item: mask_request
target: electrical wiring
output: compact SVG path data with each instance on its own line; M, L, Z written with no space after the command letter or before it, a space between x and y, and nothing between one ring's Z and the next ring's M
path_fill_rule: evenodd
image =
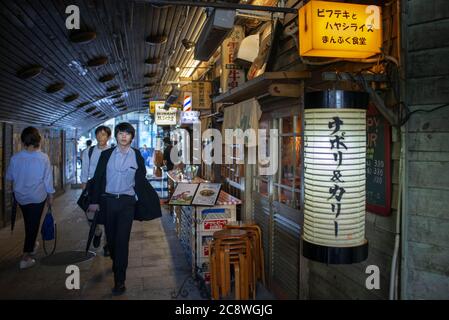
M437 107L433 108L429 110L420 109L412 111L412 112L407 113L407 114L404 118L400 123L401 126L403 126L410 118L413 114L420 112L430 113L435 111L446 107L449 106L449 103L448 103L441 105Z

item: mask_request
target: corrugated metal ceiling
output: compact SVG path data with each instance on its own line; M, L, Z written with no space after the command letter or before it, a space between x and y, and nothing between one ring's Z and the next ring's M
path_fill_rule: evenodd
M49 126L88 128L122 113L140 109L148 104L149 99L163 94L169 88L162 86L144 87L150 83L174 81L178 75L168 67L185 65L192 56L193 52L186 52L180 41L185 38L195 41L206 18L203 8L171 6L158 7L139 1L111 0L8 0L0 2L0 121L17 121ZM81 19L81 30L95 31L97 38L87 43L75 43L70 40L71 31L64 27L68 16L65 12L68 5L79 6ZM42 66L42 73L30 79L23 79L18 76L18 72L33 65ZM152 45L145 41L148 36L161 36L168 35L168 39L164 44ZM147 58L161 58L161 63L149 65L144 63ZM89 66L94 60L108 60L106 64L99 66ZM112 80L100 83L99 78L114 75ZM143 77L149 73L155 73L157 77L151 78ZM87 70L86 75L81 75L79 69Z

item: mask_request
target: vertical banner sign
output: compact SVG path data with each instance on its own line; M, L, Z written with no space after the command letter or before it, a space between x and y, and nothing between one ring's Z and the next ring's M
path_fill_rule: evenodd
M369 212L387 216L391 214L391 166L390 125L374 106L370 105L368 109L367 118L367 161L366 165L367 175L367 208Z
M331 57L342 58L367 58L380 52L382 45L382 28L381 7L370 5L350 4L337 2L317 1L311 1L299 10L299 37L300 41L299 52L301 56Z
M200 109L210 109L212 105L212 101L211 100L210 95L212 91L212 86L211 82L193 82L192 85L192 106L195 110Z
M238 51L241 41L245 38L244 31L242 26L235 26L230 36L226 39L224 41L221 47L221 60L222 64L221 87L223 92L226 92L240 85L245 82L245 75L242 69L234 63L237 56Z
M365 209L366 195L365 191L366 179L366 109L357 108L349 103L347 108L338 107L306 108L304 117L305 121L305 138L304 153L305 175L304 240L309 246L347 249L353 247L363 248L366 244L365 235ZM350 95L337 95L335 101L345 103ZM348 261L342 262L341 256L330 262L327 256L324 262L333 263L348 263ZM354 258L353 254L349 254L350 258ZM359 93L354 93L356 98ZM342 250L338 251L340 255Z

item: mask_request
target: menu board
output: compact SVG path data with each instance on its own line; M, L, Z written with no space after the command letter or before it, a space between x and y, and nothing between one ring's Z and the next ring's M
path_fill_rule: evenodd
M221 184L219 183L201 183L199 186L194 198L192 202L193 205L207 206L211 206L215 205L216 202L221 189Z
M182 205L186 206L191 205L196 191L198 187L198 184L180 183L179 183L176 188L169 202L169 205Z
M366 196L367 210L373 213L387 216L391 214L391 142L390 125L386 120L371 104L367 113L367 146L366 169Z

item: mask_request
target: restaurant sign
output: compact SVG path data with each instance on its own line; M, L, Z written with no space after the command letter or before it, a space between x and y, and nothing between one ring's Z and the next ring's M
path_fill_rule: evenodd
M170 108L170 110L160 109L156 109L155 118L155 124L158 125L176 125L177 123L177 116L178 110L175 108Z
M311 1L299 10L299 38L300 42L299 53L302 56L329 57L342 58L366 58L379 53L382 45L382 29L381 8L378 6L370 5L350 4L337 2L317 1Z
M149 104L149 113L151 114L155 114L156 109L163 109L165 102L163 101L150 101Z
M199 122L200 111L183 111L182 113L181 111L180 123L183 124L191 124Z

